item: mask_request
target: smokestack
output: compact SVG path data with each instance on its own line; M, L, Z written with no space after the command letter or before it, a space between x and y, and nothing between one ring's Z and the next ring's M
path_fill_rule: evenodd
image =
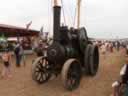
M53 30L54 34L53 32L53 37L54 41L58 41L60 38L60 25L61 11L61 7L59 6L54 6L54 14L53 21L54 19L53 24Z

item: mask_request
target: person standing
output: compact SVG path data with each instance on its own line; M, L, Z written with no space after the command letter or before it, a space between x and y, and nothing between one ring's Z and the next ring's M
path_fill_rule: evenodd
M116 43L116 48L118 52L120 49L120 42L118 40Z
M122 94L125 94L123 96L128 96L128 60L126 57L125 62L125 63L123 67L121 68L119 78L112 84L113 92L113 96L122 96ZM123 89L124 89L124 90L123 91Z
M109 44L109 49L110 53L113 53L113 46L111 42Z
M126 55L128 55L128 43L125 48L126 51Z
M4 64L2 74L2 78L8 78L12 77L10 68L12 60L11 57L11 55L8 48L5 48L4 51L1 56Z
M43 44L42 40L40 40L37 48L36 47L36 51L37 57L43 56Z
M106 47L104 43L103 43L101 47L101 51L104 56L106 53Z
M21 44L21 43L18 42L16 45L14 50L16 58L16 66L19 67L20 67L21 63L21 61L23 53L23 48Z

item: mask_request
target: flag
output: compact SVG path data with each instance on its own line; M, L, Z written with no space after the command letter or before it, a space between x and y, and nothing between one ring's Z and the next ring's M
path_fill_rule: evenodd
M32 23L32 21L31 21L27 24L26 25L26 26L27 31Z

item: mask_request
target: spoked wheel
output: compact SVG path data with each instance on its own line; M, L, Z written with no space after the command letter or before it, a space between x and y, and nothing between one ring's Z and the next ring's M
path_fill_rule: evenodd
M40 84L43 83L47 82L50 78L51 77L50 68L49 64L46 58L47 57L40 57L36 59L32 66L32 76L33 80L34 80L38 83Z
M62 70L61 74L64 87L68 90L71 91L74 89L75 89L79 86L81 78L81 66L79 62L75 59L70 59L65 62L63 67Z

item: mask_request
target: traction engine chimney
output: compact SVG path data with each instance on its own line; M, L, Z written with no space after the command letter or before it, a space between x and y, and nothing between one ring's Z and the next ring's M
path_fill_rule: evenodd
M53 33L54 31L53 36L54 41L58 41L60 38L60 22L61 18L60 20L61 16L61 7L57 5L57 2L54 6L54 10L53 21Z

